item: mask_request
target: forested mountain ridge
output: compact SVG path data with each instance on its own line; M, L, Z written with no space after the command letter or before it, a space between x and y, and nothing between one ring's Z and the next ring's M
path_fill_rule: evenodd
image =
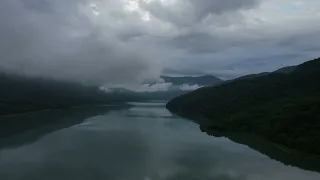
M320 113L320 83L317 83L320 77L320 58L296 66L292 72L284 73L272 73L258 77L243 79L240 78L214 87L204 87L185 95L175 98L167 104L167 108L171 111L193 119L201 125L202 130L212 133L222 132L244 132L258 135L272 141L300 151L316 154L320 154ZM206 121L200 121L200 119L206 119Z
M64 108L74 106L93 104L102 104L120 102L130 100L130 96L120 95L115 93L111 94L108 94L102 91L97 87L84 85L76 83L59 81L48 79L29 77L25 77L17 75L2 73L0 73L0 115L20 113L39 110L47 109Z

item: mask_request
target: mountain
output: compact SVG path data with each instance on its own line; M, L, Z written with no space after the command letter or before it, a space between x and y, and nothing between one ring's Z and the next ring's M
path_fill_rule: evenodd
M272 72L264 72L255 74L251 74L243 76L233 79L225 81L221 81L223 82L217 84L215 85L219 85L231 82L231 81L240 80L256 78L268 75L274 73L283 74L287 74L293 72L295 70L296 66L287 66L289 67L284 67Z
M247 75L234 79L232 79L228 81L224 81L223 83L225 83L236 80L249 79L256 78L268 75L272 73L287 74L293 72L296 68L298 66L287 66L289 67L284 67L272 72L264 72L256 74L251 74Z
M174 85L184 85L182 84L194 85L196 84L200 86L204 86L213 85L223 82L224 81L214 76L210 75L206 75L204 76L199 76L195 77L189 76L180 77L162 76L160 77L165 80L164 81L168 83L172 83Z
M87 86L80 84L68 82L57 81L49 79L25 77L17 75L2 73L0 73L0 115L9 114L21 113L46 109L55 109L92 104L101 104L123 102L130 99L131 97L114 93L108 94L100 90L96 87L91 86Z
M273 72L276 73L285 73L286 74L291 73L298 67L296 66L287 66L289 67L284 67Z
M270 74L270 72L263 72L261 73L255 74L251 74L239 77L235 79L228 80L221 83L218 85L222 84L229 83L233 81L240 80L251 79L260 77L265 76Z
M289 148L312 154L320 154L320 83L317 83L320 76L320 59L318 58L295 67L291 73L271 73L266 75L250 78L241 78L213 87L205 87L174 99L167 104L167 108L173 112L192 119L200 124L201 129L209 134L218 135L224 135L230 133L244 133L253 134Z

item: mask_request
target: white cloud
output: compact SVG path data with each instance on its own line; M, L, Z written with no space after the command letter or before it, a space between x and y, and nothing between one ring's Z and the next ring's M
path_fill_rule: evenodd
M185 91L193 91L202 87L202 86L197 85L199 84L192 85L184 84L180 86L180 90Z
M129 89L135 92L162 92L170 90L170 89L172 85L172 83L157 83L155 84L144 84L139 87L135 88L134 88Z

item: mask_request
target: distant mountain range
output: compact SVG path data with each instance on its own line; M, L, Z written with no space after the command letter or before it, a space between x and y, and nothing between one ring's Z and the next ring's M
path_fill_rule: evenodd
M114 91L106 92L99 89L99 87L87 86L76 83L58 81L50 79L31 77L25 77L17 75L4 73L0 73L0 114L9 114L20 113L45 109L52 109L91 104L102 104L118 102L153 100L169 100L189 92L199 87L208 86L215 86L226 82L212 75L196 76L197 77L188 76L182 77L160 76L166 83L173 83L166 91L154 91L138 92L121 88L115 89ZM249 78L261 75L250 75L244 78ZM186 85L191 87L187 88L181 88ZM282 70L288 71L286 67Z
M284 67L272 72L264 72L256 74L251 74L243 76L238 78L225 81L219 78L212 75L196 76L187 76L179 77L165 76L161 76L161 77L164 81L168 83L172 83L174 85L185 85L183 84L191 85L208 86L212 86L217 85L236 80L243 79L249 79L264 76L268 75L272 73L276 73L287 74L293 72L296 68L298 66L287 66L289 67Z
M203 76L194 76L196 77L189 76L177 77L165 76L161 76L161 77L164 81L168 83L172 83L174 85L183 85L185 84L190 85L194 85L196 84L200 86L205 86L218 84L224 81L214 76L210 75L205 75Z

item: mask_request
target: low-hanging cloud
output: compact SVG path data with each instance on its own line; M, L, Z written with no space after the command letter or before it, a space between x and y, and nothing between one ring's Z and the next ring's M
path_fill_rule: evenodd
M157 82L159 83L151 84L142 84L141 86L135 87L129 87L128 89L134 92L164 92L183 91L194 91L204 86L200 86L197 84L190 84L192 85L186 84L180 85L173 85L172 83L164 82ZM103 89L108 91L110 89Z
M171 90L172 84L173 83L160 82L162 83L150 84L144 84L139 87L132 89L131 90L135 92L163 92Z
M180 86L180 90L185 91L193 91L202 87L203 86L199 86L198 84L191 85L187 84L184 84Z
M5 0L0 2L0 65L1 71L13 72L25 75L38 76L60 79L92 84L129 84L142 82L145 78L157 78L161 72L161 66L156 59L147 52L141 53L142 47L145 51L147 47L139 46L138 47L133 44L126 44L120 41L109 27L111 22L105 22L96 15L91 3L85 0L72 0L68 1L62 0L49 1L45 0Z

